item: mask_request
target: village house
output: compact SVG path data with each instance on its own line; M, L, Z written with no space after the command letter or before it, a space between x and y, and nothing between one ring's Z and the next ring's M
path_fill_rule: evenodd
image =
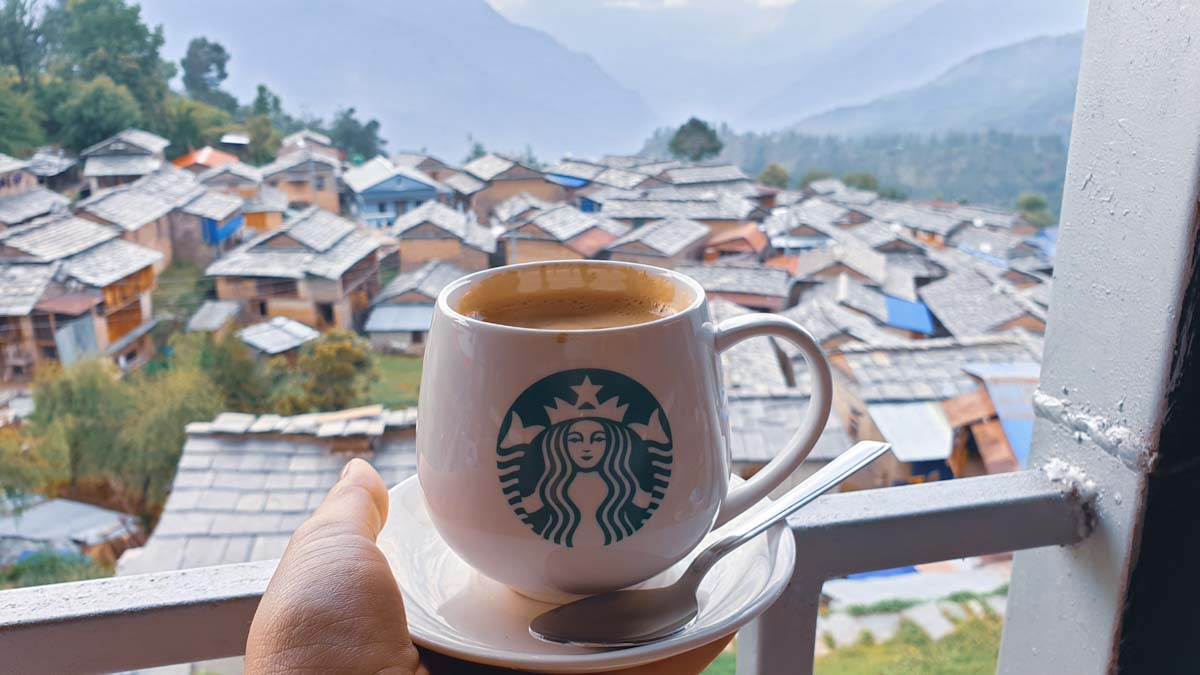
M365 331L375 351L406 353L416 355L423 353L425 338L431 323L437 296L445 286L468 273L451 263L431 260L418 269L399 275L380 291L364 327Z
M492 259L497 249L496 237L491 230L475 221L473 214L460 212L444 204L434 201L430 201L417 208L397 218L387 232L400 241L400 270L406 272L416 270L432 259L449 262L468 272L478 271L492 266Z
M163 152L170 143L167 139L145 131L130 128L81 151L80 157L84 162L83 175L92 191L129 183L160 168L164 162Z
M845 343L856 342L871 345L885 344L897 340L896 335L881 326L873 319L843 306L830 294L808 296L793 307L783 310L780 314L795 321L807 330L824 350L830 353ZM786 342L780 345L792 358L797 358L800 351Z
M720 298L745 307L762 311L777 312L794 304L792 277L786 270L758 265L686 265L675 268L679 272L692 277L704 288L709 298Z
M198 174L231 163L239 161L237 156L214 148L210 146L206 146L178 157L172 161L172 165Z
M1005 331L1014 328L1022 328L1039 334L1045 331L1046 315L1043 309L1003 282L992 282L969 269L960 269L952 272L944 278L920 287L918 294L948 334L959 337L974 336Z
M282 226L285 214L288 210L288 197L283 191L268 185L263 185L256 196L247 198L243 206L246 227L258 233L274 231Z
M50 498L30 495L13 500L0 498L0 569L18 562L30 555L43 552L68 553L85 556L103 565L112 566L126 549L143 544L142 531L135 516L68 499Z
M506 262L510 264L548 260L585 259L594 257L615 241L629 232L629 227L596 213L586 213L569 204L559 204L544 210L535 210L526 218L499 236L504 246Z
M461 212L472 211L472 201L475 195L487 187L486 183L478 180L464 171L453 171L443 175L439 180L451 190L451 199L450 204L455 209Z
M866 206L872 204L878 200L878 194L874 192L850 187L845 185L841 180L833 178L814 181L805 186L802 191L805 196L819 196L847 207Z
M382 156L378 156L346 172L342 180L351 192L351 210L360 222L379 229L391 226L397 217L412 210L429 201L449 201L452 190L418 169L394 165L391 161Z
M702 256L703 247L709 236L710 228L702 223L682 217L673 217L648 223L633 229L606 247L609 259L671 268L698 261Z
M410 152L400 152L392 155L390 159L395 166L417 170L439 181L458 171L456 168L435 157L424 153Z
M534 212L553 208L556 204L544 201L526 193L521 193L505 200L494 207L491 220L492 225L506 229L520 220L532 216Z
M36 176L39 183L50 190L61 193L76 189L79 183L79 165L77 160L65 152L62 148L50 147L42 147L37 149L28 161L28 170Z
M286 154L281 153L275 161L259 168L264 184L282 190L287 196L289 207L302 208L315 205L331 213L339 213L338 180L341 168L340 160L326 153L307 148L302 148Z
M0 313L3 317L0 338L5 379L27 379L38 366L54 359L66 365L90 355L108 354L125 370L138 366L153 354L153 343L147 334L154 325L151 296L157 277L154 267L162 253L122 240L116 229L61 212L0 233L0 297L4 298Z
M517 194L526 193L543 200L553 202L561 202L566 200L567 192L561 185L548 181L542 172L512 159L495 154L487 154L464 165L463 170L473 178L485 184L483 188L471 194L471 206L479 222L488 222L494 207L501 202Z
M307 325L284 316L277 316L266 321L248 326L238 331L237 335L255 354L264 359L282 357L292 366L298 361L300 347L320 337L320 332Z
M957 231L968 223L954 215L934 209L905 202L880 201L862 207L862 211L868 214L875 220L900 226L909 236L918 241L940 247L947 245L949 238Z
M198 265L205 265L236 246L240 241L245 218L242 210L244 202L241 197L214 190L207 191L172 212L171 217L172 246L176 258L187 260Z
M929 310L923 303L910 301L888 295L879 288L862 283L843 273L835 279L816 288L810 295L816 297L823 297L876 323L882 331L899 339L920 339L932 336L936 331L933 318Z
M280 147L276 154L278 158L293 154L312 153L328 157L340 165L343 155L333 144L332 140L327 135L308 129L304 129L284 137L281 141Z
M263 180L261 170L238 161L232 161L201 171L196 177L203 185L229 193L236 194L246 199L250 199L259 195Z
M379 275L376 254L380 243L358 231L353 223L316 207L311 207L278 229L258 236L235 249L208 266L205 275L216 278L217 299L242 303L247 318L287 317L322 330L331 327L353 329L379 288Z
M700 222L710 227L713 238L752 221L761 221L767 214L752 201L731 193L714 193L712 198L700 199L693 198L681 199L622 198L605 199L599 210L605 216L636 228L652 221L679 216Z
M727 230L710 238L704 248L704 260L708 262L714 262L724 258L732 257L750 261L760 261L769 246L769 238L762 230L758 223L748 222L739 227Z
M35 218L65 209L68 203L67 198L38 184L36 175L30 170L30 163L0 153L0 229L12 227L29 221Z

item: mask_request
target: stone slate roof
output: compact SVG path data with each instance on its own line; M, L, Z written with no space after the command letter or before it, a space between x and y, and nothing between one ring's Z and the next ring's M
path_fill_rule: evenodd
M163 253L120 239L113 239L69 258L63 264L63 272L85 284L99 288L107 286L161 260Z
M809 395L808 381L796 384L803 385L789 390L783 366L791 367L790 363L783 363L776 351L776 340L747 340L720 353L726 391L730 395L755 395L762 396L781 392L788 395ZM718 323L731 318L753 313L751 310L721 298L710 298L708 303L713 322Z
M736 195L724 193L715 200L702 200L686 201L643 199L609 199L603 202L602 212L608 217L623 220L658 220L676 216L699 220L746 220L751 218L757 207L752 201Z
M309 129L303 129L285 137L281 141L281 145L291 145L298 144L302 145L308 141L312 141L322 145L332 147L333 143L330 137L319 132Z
M268 321L248 326L238 332L238 337L249 346L268 355L274 355L295 349L306 343L320 337L320 332L298 321L285 317L274 317Z
M373 306L362 330L367 333L428 332L431 326L434 310L433 305L416 305L412 304L396 305L385 304Z
M243 206L243 212L248 213L285 212L288 207L288 197L281 189L264 184L260 186L258 195L246 200Z
M469 196L481 190L486 187L486 183L478 180L466 172L456 172L443 179L443 183L455 191L463 195Z
M166 215L174 208L174 204L159 197L127 186L123 186L99 193L79 203L79 210L102 219L127 231L134 231Z
M526 193L520 193L501 202L494 207L492 212L495 219L502 223L508 223L517 217L531 210L542 210L552 207L551 203Z
M997 286L981 276L969 271L955 271L944 278L921 287L917 292L929 309L952 334L958 337L983 335L998 329L1002 324L1022 316L1029 311Z
M244 200L239 196L214 190L208 190L182 207L182 211L189 214L218 221L222 221L232 216L243 207Z
M623 236L629 232L629 227L597 213L586 213L571 205L562 204L536 213L526 221L536 226L558 241L566 242L592 229L597 228L615 237Z
M835 301L848 308L861 312L881 323L887 323L888 313L885 297L878 289L867 286L850 278L847 274L842 273L832 284L825 284L832 292Z
M852 236L858 239L873 249L877 249L898 242L908 243L919 247L920 245L913 241L904 234L903 228L896 224L887 224L872 220L852 227L848 231Z
M783 392L777 392L772 395L758 396L731 395L728 402L732 462L752 464L764 464L770 461L784 448L803 416L809 401L809 395ZM829 461L839 456L854 443L845 430L838 415L834 413L830 415L825 427L806 461Z
M338 280L344 272L361 260L375 252L381 246L375 239L358 231L353 223L314 206L307 209L278 229L261 235L242 245L211 264L205 272L209 276L267 277L301 279L308 275ZM295 241L297 245L285 247L268 245L273 239L285 236Z
M429 223L443 230L466 245L481 251L491 253L496 250L496 239L491 230L475 221L473 216L462 213L444 204L434 201L428 201L398 217L388 229L389 234L399 239L405 239L408 231L425 223Z
M43 147L38 149L28 161L28 170L40 177L50 177L59 175L73 167L78 162L75 158L68 155L61 148Z
M899 338L877 325L872 319L852 311L838 304L835 298L824 295L810 295L797 305L782 311L780 314L795 321L810 332L819 344L841 336L850 337L855 341L871 345L876 345L896 342ZM781 346L791 357L799 357L799 351L789 343L781 342Z
M23 169L29 168L29 162L15 158L4 153L0 153L0 174L7 173Z
M823 247L801 251L795 256L796 262L794 273L798 279L808 279L817 273L834 265L841 264L861 274L877 284L883 284L886 280L888 264L886 256L873 250L865 244L844 233L840 233L836 240Z
M120 236L115 229L72 215L64 213L39 219L27 224L0 233L0 244L17 250L38 261L47 262L64 259Z
M464 171L476 178L485 182L491 181L497 176L519 164L515 161L496 154L489 153L469 162L463 166Z
M631 170L610 167L601 172L592 179L592 182L602 185L613 187L620 189L633 189L648 178L646 174Z
M0 198L0 225L10 227L34 218L40 216L65 209L69 202L67 198L57 193L40 186L34 186L33 188L11 196Z
M787 298L791 289L792 279L787 270L771 267L752 265L688 265L677 268L678 272L693 277L707 292L720 292L746 294L772 297Z
M468 274L452 263L441 261L429 261L418 269L399 275L380 291L375 300L376 305L391 298L411 292L417 292L429 298L431 304L446 285Z
M1040 362L1040 357L1031 347L1017 337L1005 335L965 338L943 338L913 341L899 341L885 346L874 346L846 344L840 350L863 401L912 401L941 400L977 390L980 384L963 371L965 364L986 363L996 364Z
M947 237L964 224L964 221L943 211L902 202L879 201L869 206L864 206L862 210L876 220L898 223L911 229Z
M206 300L197 310L189 320L186 326L186 332L211 332L218 331L235 318L241 309L239 303L232 301Z
M948 240L949 244L967 252L995 258L999 261L1008 261L1011 250L1021 243L1021 238L1015 235L1009 230L992 229L987 227L968 225L955 232Z
M749 181L749 177L737 166L733 164L722 164L718 165L696 166L686 166L667 169L660 174L669 182L676 185L684 185L704 183L713 183Z
M333 449L339 441L360 439L370 444L370 451L359 455L371 462L390 487L415 473L415 446L411 431L415 423L415 409L387 411L377 406L359 410L288 417L224 413L211 422L190 424L174 482L160 521L145 547L125 552L118 565L118 574L132 574L273 559L281 555L293 531L309 516L338 478L344 465L354 454Z
M605 165L584 161L565 159L564 160L545 169L545 174L551 174L572 177L590 181L608 168Z
M262 172L257 168L239 161L227 163L205 170L197 175L197 179L202 183L206 183L214 179L226 174L238 177L246 181L258 184L262 183Z
M993 207L970 205L956 205L950 209L942 209L952 217L969 223L996 228L1010 229L1019 223L1021 219L1020 214L1015 211Z
M161 154L170 143L168 139L146 131L134 128L128 128L98 143L83 149L80 153L80 157L87 157L115 142L123 143L139 149L149 154Z
M680 201L715 201L720 199L722 195L734 195L740 197L756 198L759 194L757 187L751 182L736 183L679 185L662 185L641 189L641 198L653 200Z
M52 280L57 269L57 264L0 264L0 316L23 316L30 313Z
M702 223L682 217L673 217L651 222L632 230L608 246L608 250L617 251L632 243L640 243L650 248L653 252L666 257L672 256L705 239L710 234L710 228Z
M273 162L258 168L265 179L292 169L310 161L328 166L336 173L340 171L341 165L337 159L321 152L315 152L306 148L279 157Z
M99 155L85 158L85 164L82 176L89 177L142 176L160 168L163 164L163 160L153 155Z

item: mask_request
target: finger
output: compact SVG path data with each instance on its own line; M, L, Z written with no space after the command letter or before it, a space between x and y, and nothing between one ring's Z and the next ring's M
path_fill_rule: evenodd
M356 534L375 541L386 520L388 509L387 489L381 477L368 462L356 457L346 464L340 478L310 519L310 528L318 530L327 535L338 534Z

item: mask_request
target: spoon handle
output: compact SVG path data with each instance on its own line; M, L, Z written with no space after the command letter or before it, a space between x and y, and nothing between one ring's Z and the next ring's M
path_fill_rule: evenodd
M887 443L864 441L856 444L766 507L750 513L742 522L735 524L729 534L706 548L688 567L680 581L687 579L697 585L713 565L725 555L769 528L779 521L834 487L890 449Z

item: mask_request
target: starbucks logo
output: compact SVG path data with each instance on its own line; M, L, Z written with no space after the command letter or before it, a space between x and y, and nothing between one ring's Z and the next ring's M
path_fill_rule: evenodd
M566 547L610 545L636 533L658 508L671 476L672 448L670 426L660 404L643 385L618 372L596 369L574 369L547 376L527 388L511 406L499 430L498 463L500 486L515 514L536 533L547 540Z

